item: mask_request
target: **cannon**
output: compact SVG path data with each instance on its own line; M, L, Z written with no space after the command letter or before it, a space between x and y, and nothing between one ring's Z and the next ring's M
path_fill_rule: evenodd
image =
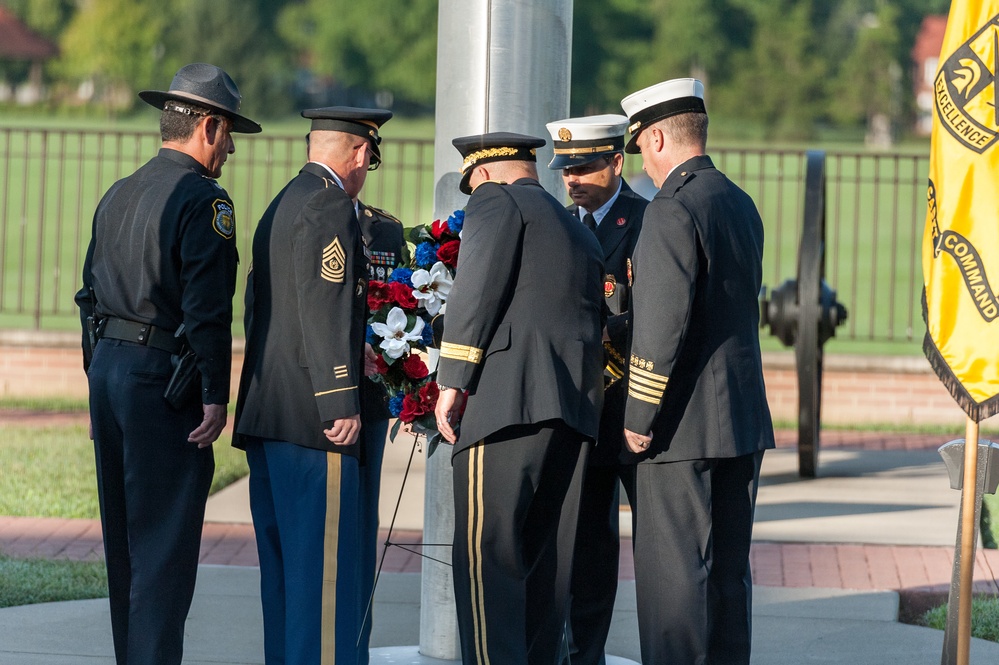
M784 346L794 346L798 384L798 438L799 476L815 478L818 463L823 355L823 345L847 319L847 310L836 298L836 292L825 281L825 192L826 188L825 153L821 151L808 151L807 157L805 197L803 223L798 256L797 278L785 280L767 296L766 286L761 290L760 301L761 312L760 329L769 327L770 334L778 338Z

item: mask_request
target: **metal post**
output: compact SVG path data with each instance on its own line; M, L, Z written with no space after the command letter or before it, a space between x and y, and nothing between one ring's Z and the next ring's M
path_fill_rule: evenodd
M545 123L568 115L572 13L572 0L441 0L439 4L438 54L435 141L435 217L442 218L465 206L466 197L458 191L460 156L451 143L454 137L497 131L510 131L546 137ZM420 654L438 659L458 659L459 653L451 568L424 558L421 595ZM424 530L424 543L451 543L453 536L453 492L449 448L442 447L427 461ZM550 145L538 152L539 174L543 185L560 200L565 196L558 173L545 168L552 154ZM432 547L434 558L450 559L450 550Z

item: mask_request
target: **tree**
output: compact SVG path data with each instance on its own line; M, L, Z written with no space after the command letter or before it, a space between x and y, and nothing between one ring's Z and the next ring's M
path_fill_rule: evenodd
M92 81L109 108L128 108L135 102L134 90L153 81L157 67L160 39L164 25L164 13L159 2L154 7L153 0L90 0L72 19L61 37L61 55L56 70L64 77L74 81Z
M315 74L326 77L343 86L359 87L371 92L386 91L401 99L431 107L435 98L437 27L437 3L433 0L366 0L362 3L355 0L305 0L299 4L290 4L279 16L279 34L299 52L301 63Z
M732 82L719 90L715 98L716 107L731 117L744 117L759 123L768 138L801 139L812 137L817 122L824 112L827 84L827 63L818 56L817 41L818 37L813 18L811 0L733 0L733 5L741 7L751 19L752 39L747 51L732 55L732 61L739 64L733 72Z

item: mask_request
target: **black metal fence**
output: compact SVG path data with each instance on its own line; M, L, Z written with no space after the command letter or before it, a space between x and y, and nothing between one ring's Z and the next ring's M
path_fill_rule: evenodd
M83 257L89 240L93 209L111 183L135 170L158 150L159 136L150 132L0 129L0 328L71 329L78 325L72 297L78 286ZM922 336L919 303L921 284L921 242L925 211L926 155L847 153L828 153L826 278L850 310L849 321L837 338L908 343ZM715 164L754 198L766 223L765 282L772 287L795 275L804 193L805 151L710 148ZM239 250L244 259L235 304L237 321L241 320L242 294L254 225L275 193L297 172L306 157L303 137L236 136L236 153L229 159L220 182L233 197L236 206ZM385 139L382 168L370 174L361 199L395 213L408 226L429 222L433 207L433 141ZM629 157L627 167L633 181L641 179L640 162Z

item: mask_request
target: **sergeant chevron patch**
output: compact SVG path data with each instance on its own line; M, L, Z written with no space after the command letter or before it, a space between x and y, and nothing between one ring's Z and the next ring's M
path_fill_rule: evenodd
M345 283L345 255L338 236L336 236L332 242L323 249L321 263L321 277L325 280L334 283Z

